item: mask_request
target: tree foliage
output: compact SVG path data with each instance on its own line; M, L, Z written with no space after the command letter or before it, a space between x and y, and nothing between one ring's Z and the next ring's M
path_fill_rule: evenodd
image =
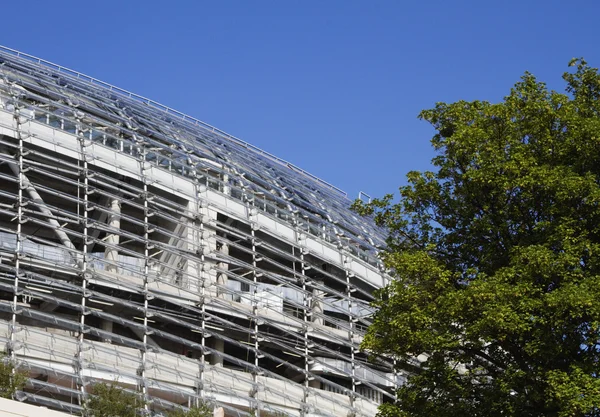
M86 416L91 417L136 417L139 410L144 407L144 402L140 395L137 393L127 391L115 383L110 384L106 383L97 383L93 385L91 395L86 404Z
M187 410L180 409L176 409L172 411L167 414L168 417L213 417L213 408L209 404L205 403L200 403L199 405L193 406Z
M26 374L15 369L14 365L6 358L0 356L0 398L13 399L16 392L23 389L25 387L27 380Z
M391 195L368 204L357 202L354 208L362 214L373 214L378 224L389 228L388 248L382 258L395 277L391 284L378 292L374 305L379 309L362 345L365 350L394 355L411 376L399 390L397 405L383 405L378 415L387 417L430 416L600 416L599 342L600 332L600 75L582 59L571 61L572 71L565 73L566 93L553 92L527 72L500 104L482 101L441 103L419 115L437 130L431 142L437 153L433 160L434 172L409 172L407 185L400 188L399 202L394 202Z
M134 417L140 415L146 404L140 393L128 391L118 385L116 382L110 384L101 382L94 384L91 391L91 395L86 404L85 409L85 415L89 417ZM201 403L188 409L179 408L166 412L166 417L213 417L213 408L208 403Z

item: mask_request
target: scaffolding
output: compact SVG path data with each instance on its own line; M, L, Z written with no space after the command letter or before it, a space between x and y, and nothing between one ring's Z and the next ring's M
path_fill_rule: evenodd
M381 402L394 401L394 389L403 382L387 358L370 359L358 348L370 320L372 292L388 281L377 255L385 236L370 220L354 216L345 193L295 166L208 125L152 101L20 52L0 47L0 337L11 360L31 377L21 396L22 400L77 414L95 381L114 381L145 396L149 414L205 402L223 407L227 416L372 416Z

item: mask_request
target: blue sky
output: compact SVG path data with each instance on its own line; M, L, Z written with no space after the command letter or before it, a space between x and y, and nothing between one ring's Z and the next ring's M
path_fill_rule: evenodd
M433 155L429 143L434 130L416 118L420 110L434 106L435 102L480 99L498 102L527 69L552 88L563 90L561 77L570 58L583 55L593 66L600 66L600 37L597 27L600 2L590 1L366 1L336 0L222 1L47 1L3 2L0 44L47 59L160 102L216 126L297 165L347 191L352 199L362 190L376 197L398 189L409 170L426 170Z

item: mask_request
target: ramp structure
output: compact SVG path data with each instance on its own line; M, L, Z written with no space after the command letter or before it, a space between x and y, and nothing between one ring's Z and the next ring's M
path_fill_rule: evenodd
M0 48L0 338L10 359L31 378L20 397L28 402L77 415L92 383L112 380L147 397L149 415L206 401L223 408L226 416L373 416L379 403L394 400L393 389L403 381L386 358L371 361L357 348L370 321L372 292L387 283L376 250L384 244L384 234L372 222L349 211L350 200L337 188L291 164L207 124L149 100L71 70L7 48Z

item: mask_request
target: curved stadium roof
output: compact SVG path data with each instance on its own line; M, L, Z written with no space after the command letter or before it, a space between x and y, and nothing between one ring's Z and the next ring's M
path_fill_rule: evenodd
M18 92L42 103L50 97L54 103L64 103L64 113L73 113L73 107L82 111L84 119L96 119L104 124L110 121L129 136L143 138L144 143L152 143L165 158L188 168L180 170L186 175L193 176L195 170L216 172L222 179L225 175L230 183L247 190L252 190L258 201L274 209L278 207L294 212L298 210L315 231L344 237L349 250L375 266L378 262L375 257L377 248L384 245L384 232L370 220L359 217L350 210L351 201L343 191L288 162L203 122L148 99L66 68L0 45L0 74L5 83L18 85L24 88Z

